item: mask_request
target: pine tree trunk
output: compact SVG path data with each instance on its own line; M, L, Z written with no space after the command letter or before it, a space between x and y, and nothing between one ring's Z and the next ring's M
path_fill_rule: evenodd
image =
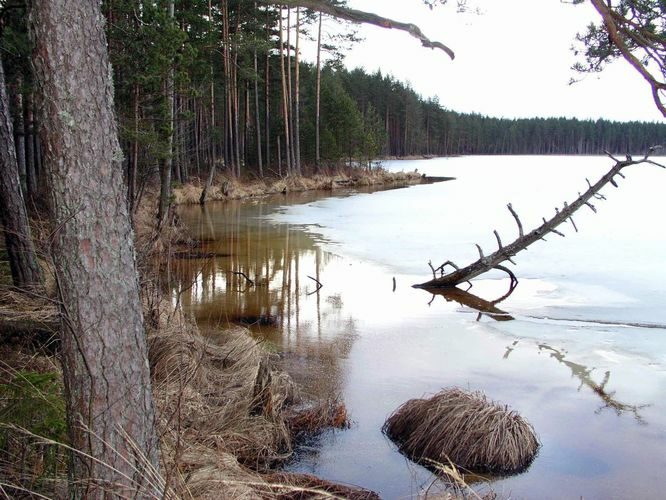
M254 94L255 128L256 128L255 135L256 139L257 161L259 177L264 178L262 151L262 142L261 125L259 103L259 86L258 57L256 47L253 54L255 78L254 81ZM255 10L256 8L256 1L255 3Z
M24 122L25 134L26 182L27 189L25 195L26 200L31 200L36 194L38 188L37 184L36 155L35 138L34 107L34 103L32 91L25 95L25 118Z
M113 93L106 42L99 2L73 2L68 0L33 1L30 17L36 80L41 92L41 130L43 134L44 166L51 189L54 234L52 247L62 305L61 353L71 446L76 450L71 457L70 498L159 498L162 492L155 474L159 467L155 419L134 249L113 106Z
M160 165L160 194L157 219L160 226L165 223L171 198L171 180L173 164L174 124L175 79L175 74L174 61L171 61L164 87L166 106L167 136L166 139L166 157L161 160ZM174 0L169 0L168 9L168 14L172 21L175 17L175 9Z
M211 77L209 99L210 107L210 121L211 152L210 156L211 168L214 169L217 161L217 154L215 140L216 117L215 94L215 75L213 62L211 59L210 74ZM212 9L212 1L209 0L208 5L209 19L211 23L213 18Z
M299 49L300 35L300 8L297 8L296 21L296 32L295 55L295 76L294 99L294 146L295 168L298 175L302 175L300 148L300 69L299 65L300 61Z
M23 80L19 74L16 81L15 89L12 95L14 112L14 136L16 149L17 163L21 189L25 198L27 190L25 147L25 128L24 123L23 100L22 94Z
M290 175L297 172L294 151L294 120L293 93L292 70L291 43L291 11L290 7L287 7L287 36L286 40L287 54L286 58L287 62L287 103L288 111L287 115L289 135L289 141L286 153L289 157L290 171Z
M285 67L284 42L282 16L282 12L280 12L279 21L279 40L281 81L282 99L282 111L284 126L285 148L285 153L287 173L290 174L292 170L290 152L290 145L289 108L289 93L287 85L287 81Z
M270 169L271 158L270 151L270 136L270 89L270 53L267 49L265 60L265 75L264 90L265 112L265 136L266 152L265 156L266 170ZM270 24L268 20L269 15L267 9L266 37L269 42L271 38L270 29Z
M0 217L14 285L20 288L27 288L41 284L41 273L36 257L27 216L25 204L20 185L19 174L12 122L9 111L9 105L2 62L0 59ZM19 108L18 113L23 113Z
M240 139L241 141L239 124L240 116L240 98L238 72L238 48L237 43L234 43L233 49L234 53L233 63L231 67L232 75L233 107L234 146L236 162L236 176L240 178L241 172L241 162L242 164L240 145ZM239 14L236 12L236 33L239 33Z
M138 84L135 84L132 92L133 102L134 135L131 147L131 156L129 164L127 179L128 179L128 206L130 215L134 212L134 204L136 196L136 180L138 169L139 143L139 121L140 113L139 103L140 89Z
M321 168L320 134L320 125L321 119L320 115L321 99L321 51L322 29L322 14L319 12L319 20L317 44L316 69L315 114L315 164L318 170Z

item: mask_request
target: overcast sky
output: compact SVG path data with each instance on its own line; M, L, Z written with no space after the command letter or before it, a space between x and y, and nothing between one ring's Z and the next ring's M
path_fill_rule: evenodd
M477 112L485 115L507 117L559 116L597 119L665 121L653 103L649 87L624 61L619 61L600 74L587 76L577 84L569 85L570 78L577 75L570 69L576 58L570 49L578 32L598 16L588 4L576 6L564 4L559 0L472 0L482 11L480 15L456 14L454 6L427 8L421 0L348 0L351 7L419 25L429 38L443 42L455 51L456 59L452 62L444 52L422 48L419 42L405 33L368 26L358 29L365 41L356 45L347 56L346 65L351 68L361 66L372 72L379 69L409 83L423 97L438 96L443 107L462 112Z

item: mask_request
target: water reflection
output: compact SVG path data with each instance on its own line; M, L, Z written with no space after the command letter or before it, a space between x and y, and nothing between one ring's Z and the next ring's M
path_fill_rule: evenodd
M630 414L640 425L646 425L647 423L638 411L649 406L648 404L639 405L633 405L621 402L615 398L615 391L607 391L606 387L610 380L611 372L607 369L600 384L595 382L592 376L595 369L566 359L566 353L546 344L538 344L539 352L547 352L551 358L568 367L571 371L572 375L580 380L579 391L584 386L588 387L601 399L604 404L596 410L597 414L601 413L604 409L608 408L612 410L619 416L626 414Z
M489 301L469 292L469 290L463 290L457 287L437 288L421 288L432 294L432 298L428 304L431 305L435 300L437 296L441 296L448 302L454 302L478 311L477 321L479 321L483 315L485 315L497 321L510 321L515 319L509 313L497 307L496 305L507 299L512 294L515 289L513 280L507 293L495 300Z
M422 262L445 244L462 246L477 235L464 233L470 228L487 226L486 216L497 203L479 204L483 225L444 216L460 207L449 185L441 184L343 200L318 199L319 195L295 196L297 207L282 208L288 197L256 203L211 205L209 214L194 206L181 211L184 220L202 242L193 254L175 263L182 299L203 328L211 333L231 322L243 323L280 353L291 373L310 393L320 395L342 392L355 425L345 433L321 436L311 459L304 457L293 469L375 489L387 498L405 498L432 480L428 472L408 464L379 431L387 415L408 399L452 385L477 388L518 409L534 424L544 440L543 452L527 474L494 482L495 491L509 491L517 498L573 498L629 498L637 491L656 498L663 491L664 445L664 349L659 329L636 328L644 323L663 325L663 282L654 259L644 261L651 272L633 276L630 288L615 282L617 266L604 275L596 224L575 238L593 237L562 249L556 241L521 259L522 284L507 301L487 300L505 294L505 282L491 278L475 283L474 289L443 297L424 295L408 286L424 278ZM431 221L419 216L435 206L447 224L433 237ZM475 323L471 314L459 314L459 305L490 319ZM529 174L526 170L517 175L500 174L513 180ZM652 402L650 407L629 404L625 401ZM542 193L527 182L526 193Z
M275 209L274 205L287 201L285 196L254 203L229 202L217 205L213 211L198 207L184 207L180 215L188 227L195 228L199 246L188 253L180 253L173 270L178 280L173 294L195 318L202 329L211 335L228 324L241 324L281 353L294 377L317 397L325 398L340 391L343 379L339 361L346 358L357 334L354 319L346 311L340 294L328 289L321 276L324 268L335 264L340 258L321 249L315 236L286 224L266 224L265 215ZM300 203L316 197L305 194L296 196Z

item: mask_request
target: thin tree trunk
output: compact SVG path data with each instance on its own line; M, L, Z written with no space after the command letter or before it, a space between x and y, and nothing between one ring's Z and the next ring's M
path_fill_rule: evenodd
M255 74L254 83L254 97L256 137L257 161L258 171L261 178L264 176L263 169L262 146L261 125L259 103L259 86L258 57L256 47L253 54L254 58L254 70ZM255 1L255 9L258 7Z
M240 178L241 172L241 164L242 162L240 150L240 139L241 141L239 124L240 116L240 98L238 74L238 48L237 43L234 43L233 49L234 53L233 63L231 67L233 96L233 108L234 144L236 163L236 176ZM239 33L240 16L238 12L236 14L236 33Z
M157 216L159 226L163 225L166 221L171 195L171 180L173 164L174 124L175 82L175 71L174 62L172 59L164 86L164 90L166 105L167 137L166 138L166 157L161 160L160 165L160 194L158 212ZM169 0L168 9L169 18L173 21L175 18L175 9L174 0Z
M281 145L281 140L279 134L277 137L277 147L278 167L278 174L281 178L282 176L282 166Z
M26 133L25 138L26 177L26 199L31 200L36 194L38 186L37 185L36 161L35 132L36 129L34 121L34 103L32 90L25 95L25 114L24 129Z
M210 133L211 141L210 140L211 148L211 154L210 156L211 168L215 168L215 166L217 159L215 139L216 117L215 94L215 78L213 61L211 59L210 72L211 81L210 84L210 125L211 135ZM211 23L213 18L212 9L212 0L208 0L208 5L209 19Z
M264 90L265 112L265 136L266 152L265 156L266 168L270 170L271 157L270 152L271 150L270 145L271 139L270 128L270 53L267 49L265 60L265 75ZM266 31L267 41L270 42L270 31L269 14L267 8L266 15L267 20L266 23Z
M70 437L69 444L75 450L69 470L71 475L70 498L102 499L114 496L125 498L161 498L164 486L158 478L158 442L155 431L155 418L132 233L123 178L122 162L113 108L113 93L106 42L99 2L73 2L69 0L51 0L47 2L33 2L30 16L36 80L41 91L41 120L44 150L44 165L52 192L54 234L52 248L61 303L61 354Z
M300 147L300 65L299 43L300 41L300 8L297 8L296 21L296 32L295 55L295 81L294 96L295 104L294 119L294 146L295 168L298 175L302 175Z
M24 118L22 89L23 85L23 80L20 74L16 79L15 89L12 95L13 99L14 117L14 135L19 176L22 192L25 196L27 189L25 147L25 133Z
M320 133L320 125L321 119L320 115L321 99L321 52L322 30L322 15L320 11L319 16L318 30L317 47L316 66L315 117L315 164L318 171L321 167Z
M139 85L135 84L132 92L133 102L134 135L131 148L132 152L129 164L127 179L128 179L128 197L129 213L133 215L134 209L134 204L136 196L136 180L138 169L139 143L139 125L140 109L139 105L140 89Z
M289 157L290 170L290 174L296 173L296 165L294 151L294 140L293 93L292 70L291 43L291 11L290 7L287 7L287 39L286 37L287 55L286 57L287 61L287 105L288 109L287 118L289 125L289 141L286 153Z
M285 67L284 46L282 15L282 10L279 17L279 34L280 56L280 66L282 90L282 110L284 125L285 148L286 152L285 156L286 162L287 174L291 173L292 168L290 154L289 155L290 146L289 107L289 95L288 91Z
M0 59L0 217L14 285L20 288L28 288L38 285L42 282L41 273L36 257L24 200L20 184L19 174L13 128L9 110L9 105L2 62ZM16 113L22 113L22 109L18 109Z
M234 155L235 151L234 144L235 144L234 131L233 97L234 97L232 80L231 55L230 45L229 22L228 1L224 0L222 5L223 21L223 56L225 80L225 100L226 106L225 129L225 143L226 158L228 158L228 166L234 176L236 172L238 157Z

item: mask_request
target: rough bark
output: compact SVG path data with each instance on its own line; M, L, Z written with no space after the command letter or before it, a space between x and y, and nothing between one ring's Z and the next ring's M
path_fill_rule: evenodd
M26 197L27 189L27 180L25 150L25 133L22 90L23 84L22 77L19 75L16 80L15 89L12 96L14 112L13 114L14 120L14 135L17 160L19 176L22 193Z
M37 171L36 163L37 163L35 143L35 134L34 113L33 109L34 103L32 90L25 95L25 114L24 118L25 142L26 174L26 189L25 197L29 200L34 197L38 189L37 180Z
M20 288L32 287L41 283L41 273L36 257L24 200L20 185L19 174L12 122L9 111L9 105L2 62L0 59L0 217L14 285Z
M467 266L462 268L449 260L436 269L430 266L433 274L433 279L427 282L413 286L419 288L453 287L494 269L507 273L511 278L512 282L517 281L513 273L507 268L501 265L505 261L513 262L511 258L551 233L563 236L556 228L563 223L570 222L577 232L572 216L577 210L585 206L596 212L591 200L596 199L606 199L603 195L599 194L600 190L609 183L617 187L616 176L624 177L621 170L629 166L645 163L665 167L649 159L650 154L661 146L651 149L642 159L634 160L629 156L624 160L620 160L608 154L617 163L593 185L588 181L589 188L570 204L565 202L561 209L556 209L556 214L547 221L544 217L542 225L528 233L524 234L522 223L510 203L508 209L518 225L519 237L507 246L503 245L499 234L495 231L498 246L498 250L486 257L481 247L477 245L480 256L478 260ZM448 265L455 269L452 273L445 274L445 269Z
M158 445L154 424L155 419L134 249L113 106L113 89L102 16L98 1L49 0L32 2L30 14L31 35L35 46L33 63L41 100L41 126L44 166L51 189L53 228L52 250L61 302L62 344L62 361L71 445L76 451L72 454L70 498L153 498L162 495L158 477Z
M128 173L127 177L128 189L128 207L131 216L133 214L136 195L138 166L139 146L139 130L140 108L139 102L140 92L139 84L135 84L132 91L133 105L134 136L132 140L130 161L128 163Z

